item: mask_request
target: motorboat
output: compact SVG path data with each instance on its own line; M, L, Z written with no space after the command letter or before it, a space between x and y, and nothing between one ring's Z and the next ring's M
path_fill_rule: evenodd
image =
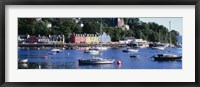
M107 50L109 48L104 46L104 47L97 46L93 48L95 49L93 50Z
M138 58L140 56L138 55L130 55L131 58Z
M156 46L151 48L159 50L163 50L167 47L163 46Z
M18 62L23 63L27 63L28 61L28 59L21 59L19 60L18 61Z
M114 59L104 59L100 57L95 57L97 58L84 59L80 59L78 60L79 64L112 64L114 61Z
M168 61L173 60L181 60L182 58L183 57L178 55L172 54L160 54L153 56L155 61L167 61L170 60Z
M92 55L96 55L100 54L100 51L96 50L85 50L84 53L88 53Z
M125 52L138 52L139 50L138 49L128 48L122 51Z
M55 48L51 49L51 52L55 52L59 53L63 51L63 50Z

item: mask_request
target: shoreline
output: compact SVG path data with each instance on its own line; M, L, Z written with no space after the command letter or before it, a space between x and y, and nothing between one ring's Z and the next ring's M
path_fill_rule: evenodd
M18 46L19 47L77 47L75 46L82 47L97 46L98 45L107 46L114 47L123 45L127 45L125 44L120 44L116 43L112 44L114 43L110 44L112 43L106 44L94 44L80 43L72 43L58 44L46 44L42 43L32 44L28 43L30 44L23 44L19 43Z

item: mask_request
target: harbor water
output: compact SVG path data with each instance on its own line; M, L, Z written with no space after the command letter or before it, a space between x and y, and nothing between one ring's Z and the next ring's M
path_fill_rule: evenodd
M154 61L154 58L152 58L153 55L165 53L169 53L169 48L171 53L183 56L182 55L182 48L178 48L174 47L170 48L169 47L164 50L158 50L150 48L140 48L138 52L122 52L123 49L126 49L124 48L110 48L106 50L102 51L101 55L96 55L96 56L88 54L89 53L84 53L85 49L86 48L80 48L75 50L71 49L66 49L59 53L53 54L49 54L49 53L52 48L48 47L50 48L18 48L18 60L27 59L28 59L27 63L19 63L18 61L18 69L182 69L182 60L172 61ZM85 65L81 65L78 63L78 59L86 59L93 58L96 57L101 57L105 59L111 59L111 58L115 59L114 63L110 64L101 64ZM117 65L117 61L121 61L121 64ZM130 57L130 55L135 55L138 57Z

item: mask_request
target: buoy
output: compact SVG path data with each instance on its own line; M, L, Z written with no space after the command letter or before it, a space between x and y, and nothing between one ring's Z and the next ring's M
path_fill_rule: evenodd
M118 60L117 63L117 65L120 65L121 63L122 62Z
M44 56L45 59L48 59L48 56Z

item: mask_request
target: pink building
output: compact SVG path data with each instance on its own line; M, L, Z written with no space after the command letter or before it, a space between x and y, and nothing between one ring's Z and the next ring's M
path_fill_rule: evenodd
M77 34L73 33L72 36L72 43L85 43L86 41L85 35L83 34Z

